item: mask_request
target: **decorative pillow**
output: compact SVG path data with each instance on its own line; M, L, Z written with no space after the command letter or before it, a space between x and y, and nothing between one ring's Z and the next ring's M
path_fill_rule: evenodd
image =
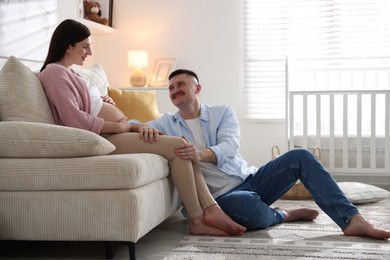
M4 65L0 72L0 121L24 121L54 124L54 118L42 86L38 78L31 70L15 57L11 56Z
M155 119L160 117L160 113L157 108L156 95L155 91L142 91L124 90L113 88L109 88L109 95L114 101L119 109L126 115L128 119L135 119L141 122L147 122Z
M350 200L351 202L355 204L359 204L375 202L379 201L388 197L390 197L390 192L386 190L372 185L356 182L340 182L338 184L340 188L346 195Z
M104 138L92 132L76 128L47 124L28 122L9 121L5 122L0 122L0 157L24 158L39 157L51 158L66 157L81 157L107 154L115 150L115 146Z
M106 74L102 66L98 63L97 63L88 68L86 68L79 66L72 66L73 70L81 76L90 80L97 86L103 96L108 94L108 90L109 84Z

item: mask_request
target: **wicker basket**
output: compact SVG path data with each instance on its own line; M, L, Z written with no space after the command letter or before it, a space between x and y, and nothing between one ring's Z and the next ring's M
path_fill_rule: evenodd
M300 181L298 180L291 189L284 194L281 198L283 199L292 200L307 200L312 199L311 195ZM273 159L280 155L280 151L279 147L275 145L276 146L273 146L271 150L272 156ZM313 150L313 154L315 155L317 159L321 161L321 152L320 148L316 146Z

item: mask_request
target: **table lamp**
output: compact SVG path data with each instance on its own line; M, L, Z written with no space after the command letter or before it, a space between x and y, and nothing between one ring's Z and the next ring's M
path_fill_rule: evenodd
M130 78L130 82L133 87L143 87L146 85L147 79L144 74L142 70L143 68L147 68L148 66L148 51L146 50L131 50L129 51L128 52L128 65L129 67L134 69L133 73Z

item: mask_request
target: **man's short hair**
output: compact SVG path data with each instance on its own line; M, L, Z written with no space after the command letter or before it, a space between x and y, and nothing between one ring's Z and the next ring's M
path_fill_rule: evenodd
M197 80L197 83L199 83L199 81L198 77L196 73L190 70L184 69L178 69L174 71L169 75L169 80L174 77L181 74L185 74L193 77Z

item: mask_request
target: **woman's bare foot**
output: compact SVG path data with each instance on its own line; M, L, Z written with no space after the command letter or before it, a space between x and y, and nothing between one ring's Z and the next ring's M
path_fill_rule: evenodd
M190 219L189 220L189 234L194 235L202 235L221 236L227 236L230 234L225 231L212 226L207 225L204 221L202 216L194 218Z
M353 216L346 228L343 231L344 235L349 236L361 236L368 237L376 239L383 239L385 240L390 238L390 231L386 231L377 229L370 223L360 214L355 214L357 215Z
M234 221L216 204L214 204L204 210L204 215L203 219L205 223L209 225L217 228L223 230L231 235L236 235L241 236L246 230L245 226L240 225Z
M318 217L319 213L317 210L315 210L307 208L302 208L290 210L284 210L280 208L275 208L275 210L280 211L282 211L285 215L283 222L303 221L312 221Z

